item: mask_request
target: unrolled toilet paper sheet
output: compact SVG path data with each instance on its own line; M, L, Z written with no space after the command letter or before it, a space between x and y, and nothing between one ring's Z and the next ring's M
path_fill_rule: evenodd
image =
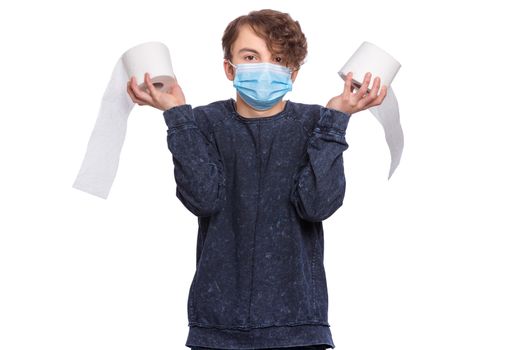
M376 118L383 127L386 141L390 151L391 161L388 179L390 179L400 162L404 145L404 136L400 121L400 120L398 103L393 90L390 86L387 89L387 94L382 104L378 106L370 107L369 110Z
M117 171L121 152L126 133L128 117L134 105L125 88L129 79L121 58L115 66L109 83L104 93L96 122L87 146L87 150L82 164L73 186L75 188L102 198L106 199L109 193Z
M127 83L131 76L136 76L138 87L144 90L144 73L149 72L154 86L161 91L165 92L170 90L176 80L172 69L170 53L166 45L159 42L147 42L128 49L120 58L115 65L109 82L102 98L98 116L88 144L84 159L73 186L75 188L102 198L106 199L114 181L118 168L121 150L125 139L128 119L130 113L134 106L133 102L127 92Z

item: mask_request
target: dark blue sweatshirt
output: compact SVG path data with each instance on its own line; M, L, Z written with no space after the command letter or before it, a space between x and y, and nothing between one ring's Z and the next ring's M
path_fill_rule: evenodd
M163 113L168 128L167 142L173 158L176 195L185 207L199 219L196 254L196 269L189 293L187 306L189 331L186 346L228 349L258 349L322 344L334 348L328 317L328 292L323 260L324 253L323 221L332 215L343 203L345 191L345 179L342 153L348 148L344 135L351 115L320 106L303 104L287 101L284 110L270 117L245 118L236 112L234 99L229 99L194 108L189 105L176 106Z

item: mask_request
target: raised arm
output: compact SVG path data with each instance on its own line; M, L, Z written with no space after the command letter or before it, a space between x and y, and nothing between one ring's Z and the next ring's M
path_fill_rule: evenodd
M193 110L190 105L183 105L169 109L163 113L168 128L167 137L168 147L172 154L175 180L177 184L176 195L188 210L197 216L211 216L222 208L225 198L225 181L223 165L212 137L206 134L198 128Z
M342 153L348 148L345 138L345 131L351 115L331 109L322 108L320 119L316 125L308 141L305 163L299 170L295 177L291 196L291 200L298 214L302 219L315 222L324 220L330 216L342 205L345 193L345 179Z
M167 136L168 147L172 155L174 166L174 174L177 186L176 195L187 209L197 216L209 216L220 210L225 198L225 182L223 166L212 138L199 128L193 110L190 105L186 104L185 98L181 88L176 81L169 92L162 92L154 87L148 73L145 74L146 91L139 90L135 77L131 78L127 85L128 94L134 102L140 105L147 105L162 110L167 127L168 125Z

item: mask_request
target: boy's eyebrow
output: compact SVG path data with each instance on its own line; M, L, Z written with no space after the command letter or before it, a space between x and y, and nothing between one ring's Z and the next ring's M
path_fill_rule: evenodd
M249 48L241 48L238 52L238 53L249 52L257 54L259 54L259 52L257 50Z

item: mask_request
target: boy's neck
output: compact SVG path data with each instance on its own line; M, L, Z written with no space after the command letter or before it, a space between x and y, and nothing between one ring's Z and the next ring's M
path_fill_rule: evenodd
M283 110L285 106L286 102L283 100L279 101L276 105L271 108L267 110L258 110L254 109L245 102L237 94L236 103L236 109L237 113L244 117L248 118L269 117L277 114Z

